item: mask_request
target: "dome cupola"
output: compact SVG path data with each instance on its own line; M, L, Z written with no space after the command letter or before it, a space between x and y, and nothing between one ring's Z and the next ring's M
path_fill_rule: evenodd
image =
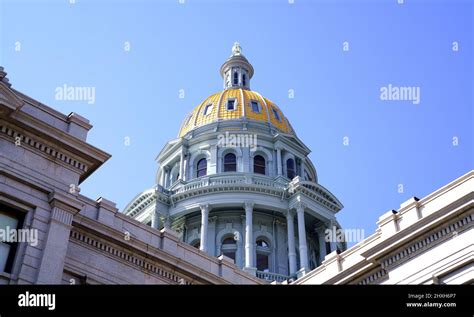
M232 48L232 54L229 58L221 67L220 71L221 75L224 80L224 89L231 89L235 88L250 89L250 79L252 78L254 71L253 67L245 57L242 53L242 49L239 43L235 42Z

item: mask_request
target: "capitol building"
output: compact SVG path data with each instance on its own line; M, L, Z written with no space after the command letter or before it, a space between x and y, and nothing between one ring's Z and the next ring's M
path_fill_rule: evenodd
M329 228L340 228L335 215L344 207L335 196L318 182L317 171L309 157L310 149L299 139L289 121L277 105L251 88L251 80L254 74L254 68L243 54L239 43L234 43L231 55L220 68L224 89L207 97L186 116L177 137L166 144L157 157L158 167L155 187L146 190L134 198L124 210L125 214L154 228L171 228L178 233L182 241L212 256L224 255L245 271L264 280L277 281L293 279L317 267L323 260L325 256L335 250L343 251L346 247L344 243L325 242L325 230Z
M239 43L234 43L231 55L222 65L223 90L208 96L186 116L176 139L170 140L157 155L156 184L140 193L121 211L112 200L102 197L93 199L80 193L80 185L112 156L87 142L87 136L92 124L77 113L63 114L13 88L4 69L0 66L0 284L271 284L474 284L474 171L470 171L423 198L413 197L381 215L374 233L348 249L344 239L334 239L335 233L343 231L335 216L344 206L319 180L317 170L309 157L311 151L298 137L295 130L277 105L257 92L250 89L254 68L243 54Z

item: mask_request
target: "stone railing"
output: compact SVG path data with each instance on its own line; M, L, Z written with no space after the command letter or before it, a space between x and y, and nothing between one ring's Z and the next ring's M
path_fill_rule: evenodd
M286 185L280 182L276 182L273 178L267 176L242 173L229 173L227 174L222 174L210 175L194 179L191 180L185 183L177 184L169 192L174 195L199 189L210 186L228 186L251 185L271 188L285 191Z
M280 283L289 279L290 277L286 275L275 273L259 271L256 272L256 277L263 280L270 282L277 281L275 282Z

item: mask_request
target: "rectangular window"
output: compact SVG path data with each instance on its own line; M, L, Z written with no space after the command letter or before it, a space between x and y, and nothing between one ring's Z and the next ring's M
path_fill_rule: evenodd
M253 112L260 113L260 107L258 102L256 101L251 101L251 107Z
M236 110L236 100L234 99L229 99L227 102L227 110L230 111Z
M236 72L234 72L233 83L234 85L238 85L238 73Z
M279 114L276 109L272 108L272 109L274 116L276 119L277 120L280 122L281 122L281 119Z
M7 231L21 229L23 221L23 216L21 213L3 205L0 205L0 229L6 233L3 236L7 237L11 235ZM6 239L2 239L0 242L0 272L11 273L18 243L15 241L10 241Z
M204 116L206 116L210 114L212 110L212 104L209 104L205 106L204 112Z
M257 270L260 271L265 272L269 272L269 264L268 255L261 254L257 253Z

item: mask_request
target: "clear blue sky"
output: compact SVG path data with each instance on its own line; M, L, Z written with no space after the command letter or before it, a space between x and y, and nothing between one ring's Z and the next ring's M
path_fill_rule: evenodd
M229 55L233 41L240 41L244 53L256 70L251 87L278 104L287 116L300 137L313 152L310 156L318 171L320 183L334 193L346 207L337 216L344 228L364 228L367 236L372 233L379 216L414 195L422 197L474 168L473 147L473 1L449 0L405 0L401 6L394 0L350 1L312 1L296 0L291 6L287 0L263 1L208 1L186 0L184 5L175 0L163 1L75 1L22 1L2 0L0 6L0 64L5 67L13 87L64 113L76 112L88 118L94 126L87 141L111 154L112 158L83 184L81 193L94 198L103 196L116 202L121 210L137 193L154 185L156 170L155 157L167 141L176 137L185 115L203 99L222 88L219 67ZM93 86L96 90L96 104L55 100L55 88L64 84L75 86ZM389 85L421 87L421 102L416 105L409 101L380 101L380 87ZM295 99L288 99L288 89L295 89ZM185 89L185 99L178 99L179 89ZM124 50L125 41L131 42L130 52ZM349 51L343 51L343 41L349 42ZM459 50L453 52L453 41L458 42ZM130 147L124 144L124 137L130 137ZM459 145L453 147L453 137L458 137ZM21 50L15 51L15 42L20 42ZM399 184L403 185L404 193L398 193ZM349 146L342 144L347 135Z

